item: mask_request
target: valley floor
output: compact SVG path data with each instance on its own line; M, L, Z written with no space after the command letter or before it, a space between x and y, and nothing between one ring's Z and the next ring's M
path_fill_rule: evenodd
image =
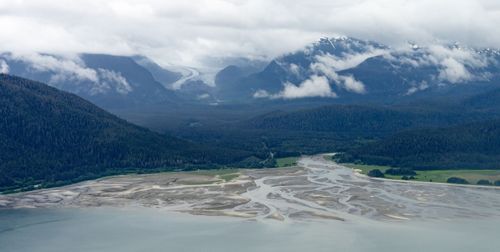
M0 196L0 209L25 208L64 208L87 207L143 207L201 215L232 216L257 220L272 219L286 222L295 220L324 219L347 221L362 218L385 220L431 219L452 219L474 217L500 217L500 187L461 186L433 183L425 183L372 179L358 173L352 169L333 162L321 155L303 157L298 160L296 166L270 169L228 170L115 176L63 187Z

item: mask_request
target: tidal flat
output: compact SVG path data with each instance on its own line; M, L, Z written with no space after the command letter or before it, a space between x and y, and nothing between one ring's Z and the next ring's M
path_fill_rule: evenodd
M372 179L333 162L321 155L300 158L296 166L276 169L208 171L117 176L104 178L63 187L0 196L0 251L51 251L276 251L476 251L497 251L500 242L497 238L500 228L500 190L495 187L465 186Z
M129 175L109 177L68 186L0 196L0 209L45 208L133 207L155 208L166 211L213 216L231 216L255 220L272 219L285 222L296 220L325 219L340 221L350 221L360 218L394 221L413 220L450 220L464 218L500 218L500 188L496 187L464 186L372 179L357 173L351 169L335 163L322 155L302 157L296 166L276 169L260 169L167 173L140 175Z

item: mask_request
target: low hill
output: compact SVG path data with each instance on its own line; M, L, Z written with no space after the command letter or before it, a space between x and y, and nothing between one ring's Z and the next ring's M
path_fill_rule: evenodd
M355 138L363 136L384 136L391 135L399 131L416 128L445 126L478 120L480 120L486 116L479 114L465 114L461 111L431 109L416 107L397 108L393 107L373 106L341 105L331 105L322 107L290 112L274 112L259 116L246 121L241 125L255 129L302 131L311 131L343 133L347 133Z
M500 169L500 120L492 120L490 121L473 123L457 126L434 129L421 129L402 132L388 138L348 151L342 156L341 161L350 162L361 162L369 164L386 165L397 167L406 167L425 170L428 169L454 169L458 168L477 169Z

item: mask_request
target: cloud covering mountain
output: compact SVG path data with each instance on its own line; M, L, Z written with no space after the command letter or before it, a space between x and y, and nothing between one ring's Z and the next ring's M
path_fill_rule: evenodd
M19 76L43 82L62 90L77 94L105 108L124 107L163 102L174 102L177 98L173 91L165 87L176 80L177 74L161 68L154 69L152 63L140 65L134 57L118 56L99 54L59 55L36 53L2 53L0 57L0 72ZM174 79L167 78L170 73ZM148 68L156 71L152 74Z
M229 78L231 72L221 71L225 78L219 78L218 85L228 88L232 88L233 92L220 93L222 99L230 100L236 97L243 99L252 97L256 99L292 99L318 97L354 100L382 100L400 99L424 92L436 94L452 90L480 89L484 86L494 87L500 79L500 51L488 48L480 49L463 46L457 43L451 44L434 44L423 46L411 43L398 47L387 46L376 42L341 36L334 38L324 38L300 50L276 57L262 72L238 78Z
M81 0L68 1L58 0L43 1L35 0L0 0L0 24L2 31L0 38L0 49L12 52L44 52L52 54L75 53L98 53L126 55L144 55L163 65L168 63L198 67L213 67L213 54L222 57L271 58L299 49L323 36L345 35L378 41L393 46L402 44L409 40L422 44L458 41L476 47L494 47L500 44L500 34L495 32L500 21L500 2L493 0L472 0L468 1L436 0L407 1L393 0L341 0L335 1L319 0L277 1L255 0L203 0L181 1L138 0L115 1ZM443 61L454 74L462 74L457 81L468 76L454 61ZM443 78L451 77L445 72Z

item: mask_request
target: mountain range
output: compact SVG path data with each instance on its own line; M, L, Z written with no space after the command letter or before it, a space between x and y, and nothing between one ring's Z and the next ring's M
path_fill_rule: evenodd
M202 104L241 104L284 101L291 103L306 99L323 99L327 103L357 104L362 103L391 104L435 97L453 99L458 96L468 95L490 89L500 88L500 51L492 49L481 49L471 48L457 44L439 44L420 46L410 43L404 46L395 48L375 42L346 37L324 38L300 50L283 55L273 59L265 67L261 61L241 60L220 70L215 76L212 85L207 83L196 69L185 69L183 74L178 67L165 68L143 56L118 56L99 54L82 54L70 57L45 54L18 55L11 53L0 54L0 60L3 65L3 72L43 82L63 90L77 94L104 108L109 109L155 105L170 106L189 103Z
M338 38L324 38L302 50L284 55L273 60L263 71L245 76L236 68L231 66L219 72L216 84L227 89L221 93L221 100L232 100L279 99L294 100L315 97L331 98L336 103L391 103L435 96L454 96L466 93L475 92L489 88L498 87L500 64L500 51L490 49L475 49L453 45L434 45L422 47L411 43L402 48L393 48L374 42L345 37Z

